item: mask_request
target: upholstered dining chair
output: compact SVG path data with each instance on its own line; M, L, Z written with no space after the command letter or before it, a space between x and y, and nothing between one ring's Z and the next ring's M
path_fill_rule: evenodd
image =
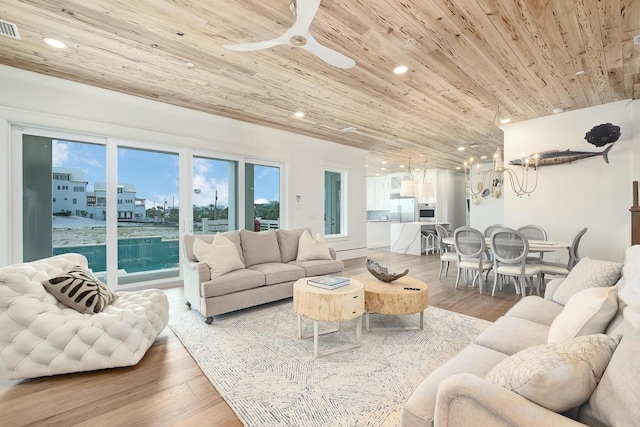
M457 259L457 274L455 286L457 290L462 273L470 270L477 272L471 281L473 286L477 277L479 284L479 290L482 295L485 280L484 273L488 273L493 267L493 262L485 257L486 251L485 237L479 230L469 227L459 227L454 234L454 241L456 249Z
M567 276L573 267L577 264L580 259L578 252L579 245L582 238L587 231L587 228L583 228L573 238L569 251L569 259L567 264L555 263L544 261L540 264L543 280L545 274L552 274L562 276Z
M547 234L544 228L540 226L532 224L530 224L523 226L519 227L517 230L526 236L528 240L536 240L547 241ZM536 262L542 262L543 256L543 252L539 252L536 256L529 254L527 257L527 262L531 263Z
M443 242L444 238L448 237L448 233L445 227L439 224L436 224L435 227L436 228L437 240L439 250L440 260L439 279L442 279L442 274L444 271L445 277L448 275L449 266L451 262L457 262L458 257L455 251L455 248L451 248L451 246Z
M529 246L527 237L519 231L507 228L503 228L493 232L491 238L491 245L494 261L494 282L492 292L492 296L494 296L499 281L508 278L516 278L516 293L520 293L523 298L526 294L526 290L527 286L533 288L532 277L536 275L536 287L538 295L540 294L541 272L541 268L539 263L527 263L527 255L529 251Z

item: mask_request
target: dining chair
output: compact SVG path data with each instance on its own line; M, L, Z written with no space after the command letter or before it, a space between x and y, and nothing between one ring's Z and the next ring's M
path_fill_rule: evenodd
M536 283L537 294L540 295L541 271L540 263L527 263L527 255L529 251L529 245L527 237L522 233L516 230L508 228L503 228L493 232L491 238L491 248L494 260L494 283L492 293L494 297L500 279L509 278L517 279L516 286L516 293L520 293L523 298L526 294L526 290L527 286L533 288L532 276L537 276Z
M580 259L578 252L578 248L583 235L587 232L587 228L584 228L575 235L569 248L569 259L567 264L555 263L544 261L540 264L543 280L544 278L544 274L551 274L563 276L567 276L573 267L577 264Z
M484 231L484 236L490 239L492 232L498 229L505 228L506 226L502 224L494 224L486 227Z
M457 274L455 288L458 288L459 281L463 271L468 272L469 270L477 272L471 281L473 287L477 278L479 282L479 290L482 295L485 280L484 273L488 273L493 267L493 262L485 257L486 249L485 237L480 231L470 227L465 227L457 228L454 234L454 241L456 249L457 259Z
M449 236L449 235L445 227L439 224L436 224L437 243L439 250L440 260L439 279L441 279L444 270L445 278L448 274L449 266L451 262L457 262L458 258L455 249L449 245L443 242L443 239Z
M526 236L528 240L536 240L547 241L547 234L545 230L540 226L529 224L524 226L519 227L517 230ZM542 262L543 256L543 252L539 252L537 256L530 254L527 257L527 262L533 263L534 262Z

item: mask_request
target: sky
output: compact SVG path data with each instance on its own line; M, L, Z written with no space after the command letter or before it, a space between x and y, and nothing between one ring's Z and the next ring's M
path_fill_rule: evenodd
M118 147L118 184L135 184L136 196L147 199L147 208L163 205L166 199L167 207L178 206L178 154L168 153ZM93 191L95 182L106 182L106 147L102 145L54 140L52 155L52 165L56 167L75 168L82 169L88 182L87 191ZM227 206L229 198L229 183L230 161L193 157L193 184L194 188L193 203L197 206L207 206L215 204L219 206ZM254 203L259 204L280 199L279 192L279 168L256 165L254 174Z

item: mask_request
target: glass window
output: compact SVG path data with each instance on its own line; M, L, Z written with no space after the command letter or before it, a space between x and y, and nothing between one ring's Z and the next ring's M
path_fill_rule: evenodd
M249 230L261 231L280 228L280 167L261 164L245 163L245 228Z
M101 278L106 270L106 226L104 221L94 217L88 200L96 180L101 181L105 179L106 150L104 145L56 139L24 134L22 159L23 167L23 260L28 261L69 252L81 253L87 257L91 269ZM88 189L84 194L77 194L69 201L65 192L65 186L57 185L55 181L73 181L77 186Z
M324 221L325 235L335 235L344 233L344 228L342 222L343 215L342 196L342 186L344 183L343 173L334 171L325 171L324 178Z
M213 234L217 232L224 232L238 229L237 188L237 162L233 161L193 156L192 180L193 184L193 210L194 234Z
M179 276L179 180L178 157L177 153L170 153L122 147L118 147L117 219L118 223L118 283L123 284L160 278L175 277ZM127 200L138 200L136 205L126 203ZM108 197L103 192L97 197Z

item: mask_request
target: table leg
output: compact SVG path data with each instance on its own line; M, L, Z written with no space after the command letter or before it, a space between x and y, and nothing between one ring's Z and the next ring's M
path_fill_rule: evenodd
M420 312L420 329L423 330L424 328L424 310Z
M318 357L318 323L315 319L313 322L314 334L313 332L314 344L314 357Z
M365 317L366 323L366 331L369 332L369 311L366 311Z
M298 335L300 339L303 339L302 326L302 320L301 315L298 315Z

